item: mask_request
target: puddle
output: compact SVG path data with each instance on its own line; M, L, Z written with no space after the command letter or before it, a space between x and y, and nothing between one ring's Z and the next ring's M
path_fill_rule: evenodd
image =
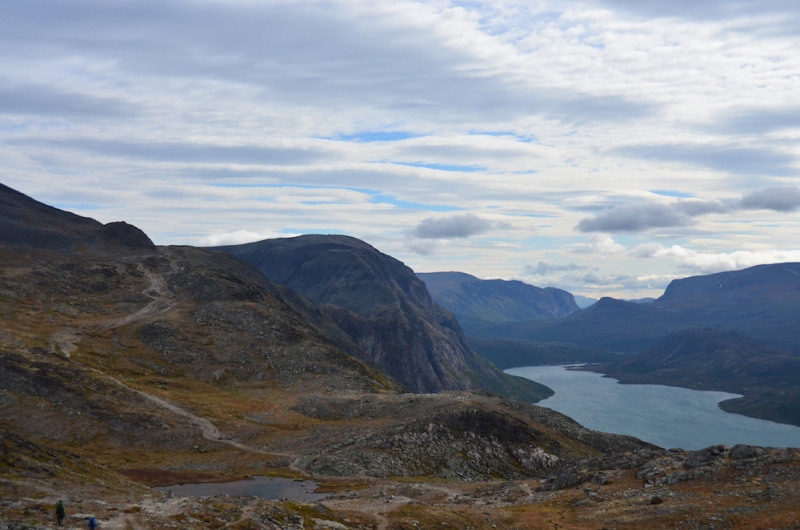
M186 484L153 488L163 493L171 491L173 495L180 497L204 497L225 494L232 496L253 496L269 500L278 500L283 498L294 501L309 502L314 502L329 496L325 494L314 493L318 486L316 482L307 480L301 481L287 478L271 477L254 477L256 478L223 483L208 483Z

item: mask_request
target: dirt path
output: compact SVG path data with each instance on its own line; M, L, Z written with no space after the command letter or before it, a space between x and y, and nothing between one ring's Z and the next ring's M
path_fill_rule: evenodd
M175 297L168 289L166 278L162 274L154 273L140 264L136 267L145 275L150 284L141 292L153 299L146 306L131 314L102 325L100 330L110 330L160 314L166 313L178 304Z
M208 420L198 416L161 398L145 392L132 388L113 377L99 370L90 367L90 369L102 375L118 385L145 398L155 404L189 420L189 422L200 429L204 438L215 442L224 443L245 451L264 454L273 454L237 442L225 436Z
M166 279L162 274L154 273L140 264L136 267L144 274L148 281L148 286L141 292L151 298L150 302L144 307L126 316L98 324L85 325L80 328L68 328L54 333L50 339L51 349L55 351L59 350L67 359L77 349L77 345L81 340L79 335L84 331L91 332L112 330L150 317L168 312L176 306L178 302L168 288Z

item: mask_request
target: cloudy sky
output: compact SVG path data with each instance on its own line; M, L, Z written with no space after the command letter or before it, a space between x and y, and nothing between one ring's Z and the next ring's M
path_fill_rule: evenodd
M460 270L484 278L516 278L539 286L554 285L585 296L656 297L672 278L800 259L800 3L793 0L396 1L122 0L27 0L0 4L0 181L47 203L106 222L122 219L141 227L159 244L227 244L308 233L342 233L361 238L419 271Z

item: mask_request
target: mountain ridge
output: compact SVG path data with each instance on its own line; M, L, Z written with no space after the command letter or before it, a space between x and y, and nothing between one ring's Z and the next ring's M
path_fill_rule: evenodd
M474 276L460 272L416 273L425 283L434 300L454 314L467 335L474 335L473 331L491 323L510 322L519 322L535 319L550 319L561 318L580 309L571 294L560 289L549 287L541 288L515 280L482 280Z
M338 327L353 339L375 364L410 390L417 392L449 390L480 389L537 400L550 394L551 390L506 375L472 352L455 317L434 302L425 285L412 270L399 261L378 251L366 243L350 236L332 235L306 235L293 238L270 239L242 245L217 247L254 265L271 281L302 293L318 306Z
M628 302L606 297L584 310L554 321L537 320L520 323L486 324L472 331L479 338L497 337L538 342L569 342L581 346L630 353L642 351L670 333L686 329L709 328L738 332L764 341L776 347L800 351L800 336L795 325L800 315L800 263L781 263L757 266L740 270L673 280L659 299L647 304Z

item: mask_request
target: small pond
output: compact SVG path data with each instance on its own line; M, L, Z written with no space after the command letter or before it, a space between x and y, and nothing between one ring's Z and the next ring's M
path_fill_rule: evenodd
M294 501L307 502L314 502L324 498L328 495L313 493L319 485L313 481L274 477L255 477L255 478L236 481L232 482L184 484L153 488L163 493L167 493L171 491L173 495L180 497L204 497L225 494L232 496L253 496L269 500L277 500L284 498Z

